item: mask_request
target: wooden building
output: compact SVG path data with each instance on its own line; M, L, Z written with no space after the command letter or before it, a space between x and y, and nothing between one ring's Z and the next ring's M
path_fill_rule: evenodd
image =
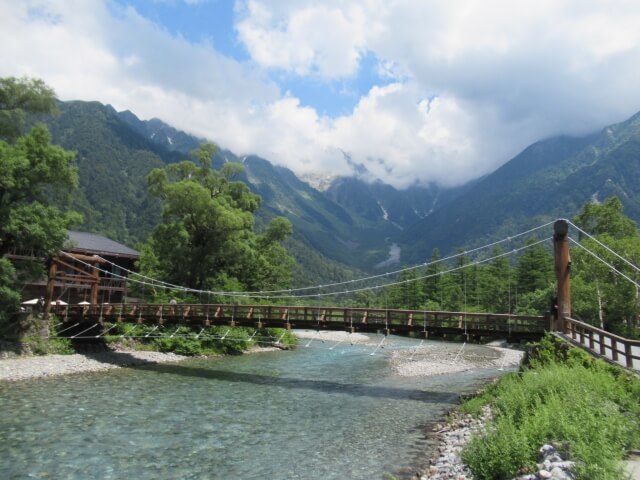
M45 261L48 269L48 278L44 278L25 285L23 297L26 299L43 297L51 301L63 301L70 304L82 302L97 303L120 303L124 301L128 292L127 270L135 270L135 262L139 257L138 251L100 235L86 232L70 231L69 238L61 252L55 257L41 260Z

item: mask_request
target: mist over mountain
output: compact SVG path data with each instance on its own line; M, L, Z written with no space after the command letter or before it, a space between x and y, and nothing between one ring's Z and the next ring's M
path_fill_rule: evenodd
M525 149L518 155L491 174L480 180L460 196L438 209L406 231L401 242L404 247L403 262L423 260L434 247L446 251L454 247L478 245L492 239L503 238L523 230L560 217L571 218L589 201L601 201L614 195L619 197L625 208L625 213L637 222L640 222L640 113L623 122L606 127L596 133L580 137L561 136L537 142Z

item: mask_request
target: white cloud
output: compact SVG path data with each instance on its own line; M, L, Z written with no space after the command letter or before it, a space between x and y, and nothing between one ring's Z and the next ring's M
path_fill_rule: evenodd
M246 5L242 20L236 25L241 39L245 44L254 60L263 67L278 68L294 72L299 75L316 74L322 77L332 78L352 75L357 72L359 59L362 53L364 32L367 28L365 15L361 8L354 6L343 8L315 2L294 10L290 10L284 20L269 8L256 1L251 0Z
M449 2L416 2L411 0L346 2L339 0L323 1L324 10L353 11L355 2L359 16L351 37L340 37L342 52L370 51L380 59L379 72L386 77L400 79L403 83L381 96L377 88L361 100L351 116L336 120L336 133L328 139L360 161L372 160L369 165L381 175L393 166L391 172L382 177L402 184L414 175L425 181L458 182L492 170L532 142L555 133L582 134L623 119L640 109L640 36L640 4L627 0L609 2L566 0L543 0L526 4L509 0ZM255 46L250 30L259 25L262 45L269 45L277 38L278 56L291 60L292 51L310 51L303 69L296 61L270 62L257 54L253 60L265 67L277 67L298 74L319 71L332 76L316 57L325 50L314 34L325 30L308 17L305 25L314 30L298 36L291 31L298 14L312 15L316 2L310 0L284 4L276 0L251 0L242 23L242 38L251 54ZM416 105L425 98L436 98L427 114L420 115ZM334 72L333 78L354 73L353 68ZM342 58L337 54L333 60L339 66Z
M241 155L255 153L300 172L321 171L349 174L343 151L383 180L402 186L417 180L455 184L489 172L535 140L558 133L583 133L627 117L640 108L640 6L636 1L544 0L523 4L509 0L434 2L368 0L358 1L251 0L237 3L237 33L252 59L245 63L221 55L209 43L193 43L140 16L133 8L122 8L106 0L27 0L19 2L0 2L0 75L39 76L54 88L62 99L98 100L134 112L143 118L158 117L177 127L211 139ZM317 82L356 78L366 53L373 53L380 61L378 73L394 83L366 91L349 114L330 119L282 90L269 76L274 72Z

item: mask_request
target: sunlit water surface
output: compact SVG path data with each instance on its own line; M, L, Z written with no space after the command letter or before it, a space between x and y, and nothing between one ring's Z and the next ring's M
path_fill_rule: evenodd
M233 357L189 360L185 362L21 382L0 384L0 479L362 479L383 478L386 473L406 477L426 461L424 426L440 417L463 394L500 372L495 369L424 378L397 377L389 366L388 355L390 348L410 348L418 344L412 340L393 337L385 349L372 354L373 347L342 345L306 341L294 352L272 352Z

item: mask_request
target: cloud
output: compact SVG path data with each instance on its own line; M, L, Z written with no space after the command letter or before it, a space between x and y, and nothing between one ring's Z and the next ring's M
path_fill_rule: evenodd
M361 99L350 117L336 119L336 134L328 137L358 160L376 166L381 158L392 172L384 177L403 185L413 172L419 179L455 183L492 170L530 143L547 136L559 134L582 134L626 118L640 108L640 91L636 88L640 75L640 5L631 1L602 2L592 1L541 1L526 5L506 0L483 2L419 2L404 0L389 2L366 1L354 3L328 0L322 3L325 11L357 12L353 35L335 38L344 52L371 52L380 59L379 74L402 81L391 92L374 89ZM253 0L248 3L239 35L258 64L300 75L318 72L331 78L356 74L352 66L332 72L323 66L328 61L320 54L330 52L314 35L326 27L313 28L315 18L322 19L312 0L285 4L275 0ZM258 53L257 41L263 46L277 44L278 62ZM307 31L303 36L292 27L301 14L306 18ZM421 113L419 106L424 98L437 98L427 113ZM296 61L295 52L307 52L304 63ZM335 65L345 65L336 54ZM260 32L259 39L251 35L254 29ZM398 102L394 109L389 102Z
M270 9L259 2L251 0L246 4L243 14L243 19L236 25L240 38L247 47L253 59L264 68L280 68L301 75L315 74L321 77L332 78L352 75L357 72L361 55L363 51L363 39L366 28L366 17L361 8L354 6L343 8L314 2L303 7L288 11L285 21Z
M440 2L366 0L358 1L252 0L236 2L236 32L250 60L225 57L206 41L194 43L112 0L29 0L0 3L0 75L40 76L64 99L96 100L132 111L143 118L158 117L177 127L212 140L240 155L254 153L299 172L325 171L347 175L353 170L344 157L347 153L355 164L364 164L373 175L401 187L416 181L454 185L489 172L535 140L560 133L581 134L628 117L640 108L640 6L635 1L547 0L527 3L527 8L508 0ZM367 57L377 59L380 84L362 92L352 111L340 116L327 116L278 85L279 76L334 86L336 82L359 79ZM212 32L193 37L214 38Z

